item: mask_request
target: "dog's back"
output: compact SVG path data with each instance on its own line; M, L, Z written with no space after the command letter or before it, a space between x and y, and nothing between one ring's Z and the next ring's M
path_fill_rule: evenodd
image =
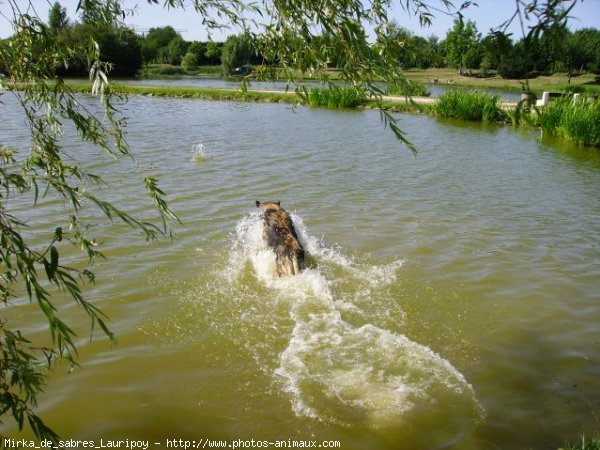
M299 241L290 216L288 212L281 208L280 202L262 202L256 201L256 206L261 208L264 225L264 236L269 247L272 248L276 255L277 274L280 276L296 275L304 269L304 250Z

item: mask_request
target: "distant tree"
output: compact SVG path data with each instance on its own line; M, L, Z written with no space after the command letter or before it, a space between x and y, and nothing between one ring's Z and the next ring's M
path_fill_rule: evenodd
M69 25L66 8L62 7L60 3L56 1L51 8L49 12L48 26L49 26L51 30L56 31L64 29L68 27Z
M587 29L579 30L573 33L567 32L560 41L560 49L559 60L563 69L567 72L569 84L574 73L579 72L583 72L587 70L598 71L598 58L600 54L600 30L588 28Z
M81 49L87 47L92 38L98 45L100 59L109 65L110 74L114 76L135 76L141 67L143 60L142 55L141 38L131 30L125 27L117 27L111 24L101 23L80 23L71 28L63 30L58 36L66 45L73 49ZM89 72L90 68L88 59L75 56L80 52L76 51L68 58L66 65L61 64L56 67L57 74L64 76L86 76Z
M525 47L523 41L520 41L506 53L500 56L500 60L498 66L498 73L502 78L513 79L524 79L533 71L533 65L531 60L528 56L529 54Z
M409 52L408 66L426 69L433 65L433 54L428 40L420 36L412 36L409 41L408 54Z
M320 35L315 37L309 42L305 42L299 39L297 39L295 44L299 51L306 50L310 45L310 51L319 53L324 61L326 61L326 66L332 68L342 68L346 61L343 59L343 55L338 51L338 44L336 43L337 37L331 33L326 31ZM277 64L276 60L268 62L272 64Z
M206 59L206 64L217 65L221 63L221 59L222 51L225 43L219 42L209 41L206 45L206 50L204 54Z
M545 30L540 36L527 36L522 40L533 64L535 72L555 72L559 70L565 55L566 46L570 33L565 24L557 24Z
M181 65L186 71L195 70L199 67L199 62L198 55L192 52L188 51L184 56L181 61Z
M573 33L573 39L582 51L582 58L580 70L585 71L590 71L597 74L600 73L600 30L595 28L586 28L584 29L578 30Z
M100 56L103 61L108 62L111 66L110 74L113 76L124 77L131 77L136 75L140 69L143 62L140 37L130 29L125 27L108 27L102 31L98 30L94 36L99 45L100 49Z
M79 0L77 8L79 12L82 23L100 23L100 22L113 24L119 19L113 15L111 1L85 0Z
M428 57L431 62L431 67L439 68L445 66L445 55L442 50L442 46L437 36L432 35L427 38L429 55Z
M221 62L224 75L229 75L233 74L235 69L251 63L255 52L249 34L240 34L242 35L231 36L227 39L223 47L221 58Z
M397 23L391 22L388 26L386 33L375 45L375 50L379 52L381 48L386 48L386 56L391 58L396 61L398 66L402 68L430 68L434 63L435 57L434 52L439 49L437 38L433 41L415 35L407 29L398 25ZM433 50L431 43L435 46L437 50Z
M166 58L166 62L173 65L180 65L183 57L186 53L188 44L179 34L170 41L167 47Z
M182 67L187 70L195 70L200 64L204 57L205 46L201 42L195 41L187 46L186 52L181 62Z
M409 30L392 21L387 26L384 34L379 36L375 44L375 48L377 52L382 52L382 49L385 49L385 56L395 62L398 67L411 67L411 51L410 46L413 35Z
M206 50L206 45L202 42L196 41L192 41L194 42L188 43L188 44L186 53L190 53L194 54L198 57L198 61L200 62L204 56L204 54Z
M452 30L448 31L445 41L445 45L447 53L446 57L450 65L459 69L462 74L463 68L477 69L481 61L482 48L480 42L481 36L478 32L475 23L469 20L465 23L462 18L455 20Z
M172 26L168 26L163 27L151 28L143 39L142 48L142 52L145 63L154 62L165 62L161 60L169 59L168 51L168 47L171 41L176 38L181 37Z
M501 33L491 33L482 39L481 44L483 53L482 58L482 66L484 62L488 70L493 69L497 69L500 64L502 55L506 55L510 53L513 47L512 41L508 35Z

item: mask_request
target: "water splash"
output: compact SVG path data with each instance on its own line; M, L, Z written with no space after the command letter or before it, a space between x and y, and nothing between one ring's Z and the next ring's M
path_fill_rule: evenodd
M205 162L212 158L206 153L204 145L201 143L197 143L199 144L194 144L192 147L193 157L192 155L191 161L198 162Z
M308 268L297 276L281 278L276 275L274 254L263 241L263 223L257 210L239 220L230 236L231 247L226 254L215 255L215 266L204 269L197 290L188 290L187 314L190 307L198 309L191 316L195 322L201 318L214 331L239 347L255 361L257 367L272 380L272 390L286 396L295 415L334 426L367 428L394 442L393 449L401 439L414 444L421 441L424 448L444 447L464 436L485 416L473 389L461 373L445 359L427 347L412 341L402 333L406 318L398 301L397 286L401 281L402 260L375 265L360 257L348 257L342 249L329 247L310 233L300 216L291 214L299 237L309 256ZM196 334L197 322L189 333Z
M305 249L317 262L317 267L310 268L295 277L277 278L274 253L267 248L262 237L262 222L257 212L238 221L225 277L233 284L248 272L248 264L262 286L272 292L280 310L286 311L290 322L283 328L290 330L285 347L277 356L277 365L273 370L284 391L289 393L294 413L324 422L347 426L366 423L376 429L408 424L429 423L436 417L444 422L453 433L461 434L483 415L470 383L450 363L427 347L414 342L396 331L404 319L403 313L393 298L386 297L385 288L396 283L402 260L379 266L356 262L335 249L329 248L309 233L301 218L292 213L296 229ZM321 270L334 265L342 274L337 279L327 280Z

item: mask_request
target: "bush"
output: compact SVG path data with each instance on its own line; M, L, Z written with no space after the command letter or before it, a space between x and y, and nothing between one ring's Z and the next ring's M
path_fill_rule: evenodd
M462 90L456 89L445 92L439 99L434 108L436 115L443 117L450 117L464 120L489 122L503 120L504 114L500 107L499 95L491 95L487 93L475 90Z
M195 70L198 68L198 55L194 53L188 52L187 52L183 58L181 62L181 65L186 71Z

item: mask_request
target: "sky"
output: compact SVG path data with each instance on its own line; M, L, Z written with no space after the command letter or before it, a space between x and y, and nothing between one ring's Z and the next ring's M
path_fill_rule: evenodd
M190 7L185 10L179 9L167 9L161 6L164 0L159 0L160 5L148 5L147 0L123 0L126 7L135 10L135 15L126 18L125 23L142 33L153 27L172 25L188 41L198 40L203 41L207 40L207 30L202 26L200 16ZM511 16L515 7L515 0L476 0L477 6L471 6L464 13L465 18L472 20L476 23L477 29L484 35L492 28L499 25ZM446 33L452 26L453 18L442 13L435 13L435 18L431 27L422 28L417 18L410 15L398 6L402 0L395 0L396 6L393 16L395 22L411 31L415 34L426 37L436 35L441 39L445 38ZM600 28L600 0L580 0L571 13L573 17L569 25L572 30L589 27ZM16 0L18 4L33 4L37 13L42 19L46 20L48 16L48 11L54 0ZM65 7L71 20L79 20L75 12L78 0L58 0ZM13 34L8 21L0 15L0 38L5 38ZM11 13L6 0L0 0L0 13L6 14ZM217 41L226 39L226 33L215 33L211 37ZM521 37L520 28L516 26L511 29L517 39ZM456 0L454 4L460 4L463 0Z

